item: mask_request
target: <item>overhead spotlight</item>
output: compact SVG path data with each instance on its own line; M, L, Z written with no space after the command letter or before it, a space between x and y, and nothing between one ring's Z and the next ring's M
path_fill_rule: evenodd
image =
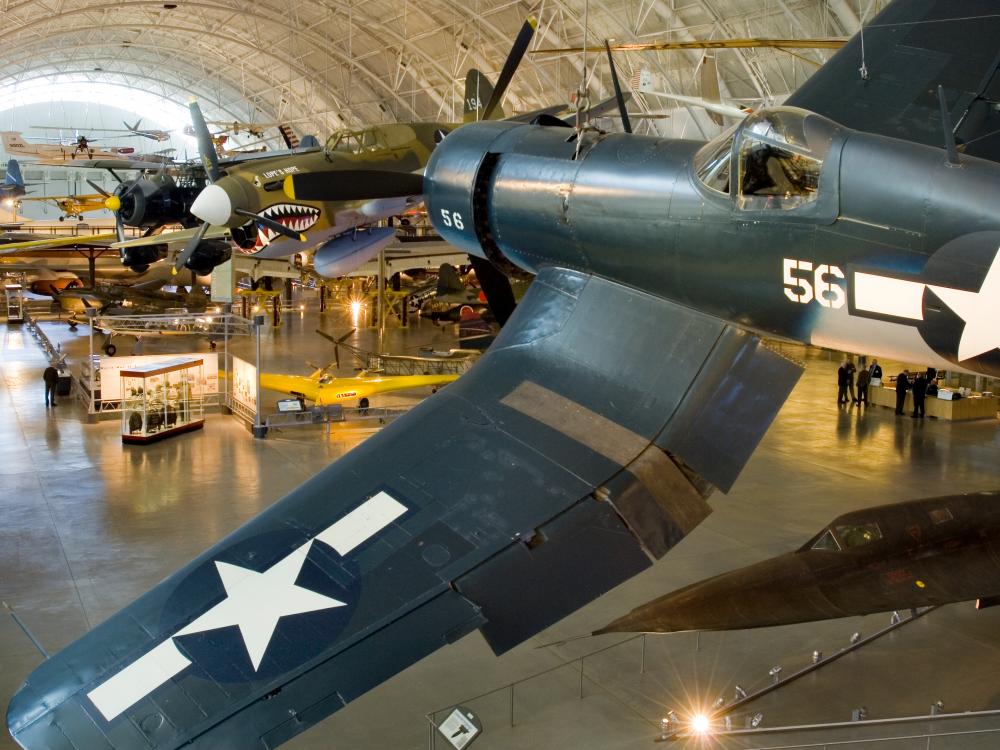
M820 650L814 650L812 656L812 664L816 664L823 660L823 652Z
M732 730L732 720L731 716L727 714L723 719L723 724L724 730L728 732Z
M741 685L737 684L735 687L735 700L741 700L747 698L747 693L745 689Z
M851 717L851 721L865 721L868 716L868 712L866 706L862 706L852 710Z
M890 625L895 625L899 624L901 620L901 614L897 611L893 611L890 620Z
M944 706L943 701L939 700L932 703L930 711L931 715L938 715L944 712Z
M697 713L691 719L690 724L690 728L693 733L699 735L704 735L710 732L711 728L711 723L709 717L702 713Z
M3 203L6 208L13 208L14 204L14 200L11 198L6 198L8 199L4 199Z
M719 709L725 705L725 698L721 695L713 704L713 709Z
M754 729L758 728L761 724L764 717L763 713L759 712L747 717L747 727Z
M850 641L852 645L857 643L860 640L861 636L860 632L855 631L851 636Z
M774 682L778 682L780 678L778 678L783 668L779 665L775 665L769 670L768 674L773 678Z

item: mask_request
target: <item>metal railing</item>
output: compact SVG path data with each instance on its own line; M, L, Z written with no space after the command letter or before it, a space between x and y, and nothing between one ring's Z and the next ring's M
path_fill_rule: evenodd
M61 352L60 347L53 345L48 337L26 309L23 318L24 322L30 334L34 338L45 353L52 365L62 367L65 363L66 355Z

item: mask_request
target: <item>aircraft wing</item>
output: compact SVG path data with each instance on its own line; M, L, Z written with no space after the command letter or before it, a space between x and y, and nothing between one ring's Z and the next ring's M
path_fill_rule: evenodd
M210 748L274 748L435 650L478 629L497 653L504 652L647 567L708 515L711 485L729 488L802 371L800 367L762 346L759 339L724 322L582 272L543 269L492 347L466 375L389 425L92 631L40 665L10 702L6 720L15 739L28 750Z
M191 228L141 237L123 242L114 242L112 247L122 249L161 245L183 245L198 232L198 228ZM231 235L230 229L223 227L212 227L204 234L204 239L229 239Z
M61 166L83 168L133 170L156 170L175 165L170 161L148 161L123 158L121 159L81 159L59 160L54 159L48 160L37 160L32 164L51 166Z
M0 245L0 256L9 255L23 255L25 250L42 251L54 248L71 247L112 247L116 240L116 235L112 233L70 236L65 236L35 240L25 241Z
M366 375L342 378L332 378L324 382L314 377L290 375L275 373L260 373L261 388L288 394L300 394L307 399L321 405L346 402L350 405L356 404L360 399L380 394L426 387L440 387L458 380L459 375L455 373L419 375Z
M1000 98L999 58L995 41L1000 35L1000 21L995 0L909 0L891 3L864 30L864 36L856 35L785 102L822 114L848 127L938 147L945 145L937 89L942 84L959 146L971 155L1000 162L1000 113L994 105ZM858 70L863 64L868 72L867 80Z

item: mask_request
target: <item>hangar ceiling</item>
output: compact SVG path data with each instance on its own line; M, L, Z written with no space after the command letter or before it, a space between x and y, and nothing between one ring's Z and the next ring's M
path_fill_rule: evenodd
M7 0L0 5L0 97L10 87L50 81L105 82L147 91L182 103L197 96L209 116L256 121L280 120L298 123L300 130L325 134L337 127L398 120L451 118L460 116L464 71L475 66L494 78L523 19L533 14L540 23L531 49L581 45L585 18L591 45L609 37L619 42L766 37L822 37L849 35L886 0L546 0L530 3L501 0L362 0L338 2L291 0L180 0L174 4L148 0ZM769 48L718 51L722 97L756 103L781 99L832 53L828 50L797 50L795 55ZM576 53L552 56L528 55L507 98L507 110L524 110L567 100L580 84L585 57ZM627 75L646 66L672 92L698 95L696 74L702 51L620 53L617 59ZM607 63L592 54L586 59L593 99L611 94ZM635 109L663 108L664 103L638 100Z

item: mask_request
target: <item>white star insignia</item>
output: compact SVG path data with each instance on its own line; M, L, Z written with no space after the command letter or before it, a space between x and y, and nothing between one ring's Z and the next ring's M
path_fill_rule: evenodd
M1000 321L1000 252L998 252L978 292L972 292L931 285L927 286L953 311L966 322L959 345L957 355L961 362L967 360L1000 347L1000 327L997 322Z
M181 636L231 626L238 626L254 669L258 670L280 618L285 616L344 606L345 602L294 585L312 544L311 540L262 573L223 562L215 563L227 597L174 635Z

